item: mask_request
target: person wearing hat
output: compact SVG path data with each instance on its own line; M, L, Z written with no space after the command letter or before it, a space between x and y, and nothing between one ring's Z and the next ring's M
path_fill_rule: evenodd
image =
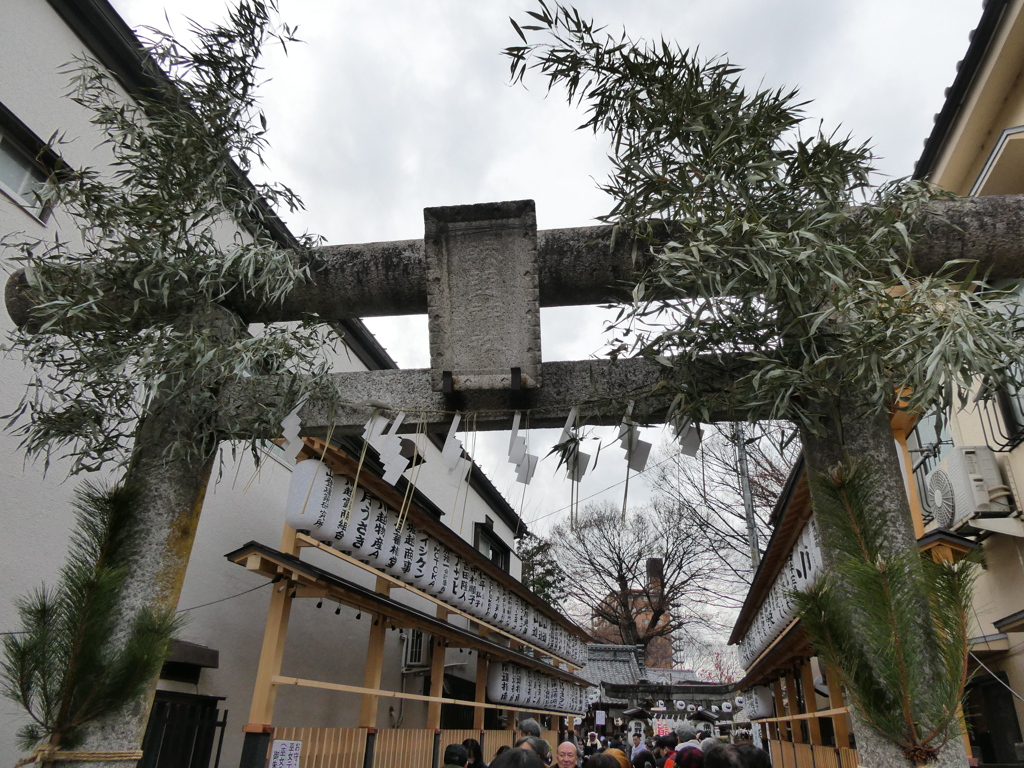
M598 738L598 734L592 731L588 733L588 739L584 746L584 756L589 757L601 751L602 746Z

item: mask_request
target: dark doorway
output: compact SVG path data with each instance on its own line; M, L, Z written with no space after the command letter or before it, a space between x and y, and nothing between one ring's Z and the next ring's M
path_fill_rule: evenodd
M981 760L981 765L1019 765L1016 755L1015 744L1021 741L1021 733L1011 692L1004 684L1007 680L1005 673L997 672L998 679L990 675L976 678L968 685L965 711L974 755Z
M474 708L470 707L450 704L441 704L440 727L444 729L473 729ZM443 684L443 697L469 701L475 701L475 683L450 674L445 674ZM425 675L424 680L424 693L429 695L430 687L430 675Z
M219 712L218 705L224 698L166 691L157 691L143 743L143 756L139 763L139 768L218 768L219 760L228 711Z

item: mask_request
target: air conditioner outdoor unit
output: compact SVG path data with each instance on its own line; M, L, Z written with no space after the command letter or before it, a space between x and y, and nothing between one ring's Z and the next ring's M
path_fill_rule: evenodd
M952 528L965 521L980 515L991 517L1010 515L1011 511L1009 487L1003 483L1002 477L993 452L985 446L956 446L946 451L940 465L927 475L925 506L940 527Z

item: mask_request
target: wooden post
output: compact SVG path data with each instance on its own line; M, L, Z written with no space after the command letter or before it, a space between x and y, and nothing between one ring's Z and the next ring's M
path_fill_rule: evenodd
M833 729L837 748L850 748L848 720L848 714L841 714L832 717ZM824 676L827 681L829 693L830 708L834 709L844 707L845 703L837 682L829 678L828 671L822 666ZM821 662L819 658L819 666Z
M363 687L379 690L382 676L384 647L386 639L386 623L383 614L371 614L372 623L370 628L364 677ZM359 727L376 728L379 697L374 695L362 694L361 699ZM385 579L377 577L375 587L375 591L384 595L389 595L392 585Z
M271 681L273 677L280 674L292 602L291 593L293 586L288 580L273 586L267 617L251 707L247 732L260 732L272 725L276 687Z
M383 615L374 613L369 635L366 664L364 676L363 688L379 689L383 665L383 657L386 634L385 619ZM379 696L363 693L361 702L359 727L376 728Z
M478 652L477 665L476 671L475 702L482 703L486 701L486 691L488 664L486 655ZM481 731L484 729L484 724L485 710L482 708L474 708L474 721L473 726L474 730Z
M776 677L773 684L776 714L776 717L784 717L787 713L782 691L782 681L781 677ZM775 724L779 742L787 740L787 727L792 725L787 721L780 721Z
M818 710L813 679L813 671L809 659L800 665L802 687L804 696L804 700L807 713L815 714ZM819 718L812 718L807 721L811 745L822 746L822 738Z
M913 460L907 444L907 432L914 427L912 422L905 428L900 428L905 420L894 417L891 423L893 435L899 447L898 456L907 478L908 500L915 539L923 536L925 532L922 506L913 472Z
M785 675L786 688L786 692L789 705L789 715L794 715L801 714L801 710L795 675L793 670L788 670ZM804 743L803 730L800 721L794 720L789 721L793 743Z
M429 695L433 697L440 697L443 693L443 685L446 644L444 638L435 635L433 639L432 650L430 680L430 690ZM440 729L441 706L439 702L432 701L428 703L427 724L428 729Z

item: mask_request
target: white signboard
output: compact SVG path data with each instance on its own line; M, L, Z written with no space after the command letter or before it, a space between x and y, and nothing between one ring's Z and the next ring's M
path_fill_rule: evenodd
M757 612L745 635L738 645L739 662L746 668L776 638L795 615L795 608L791 599L791 592L803 590L813 582L822 569L822 561L819 535L813 515L802 532L782 569Z
M270 768L298 768L301 754L302 741L290 740L273 740L270 764Z
M606 724L606 712L603 710L595 710L595 725L602 726Z

